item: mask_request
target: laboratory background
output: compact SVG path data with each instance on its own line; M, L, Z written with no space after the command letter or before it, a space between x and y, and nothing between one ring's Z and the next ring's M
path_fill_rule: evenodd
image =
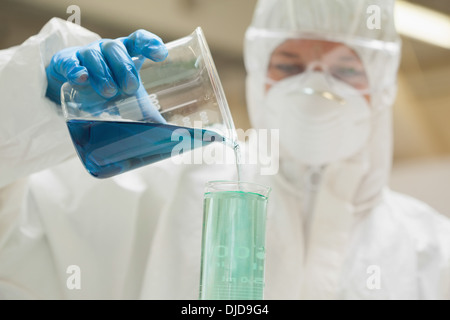
M450 0L404 0L396 2L396 24L403 41L402 61L398 78L398 94L394 107L394 160L390 185L393 190L408 194L426 202L440 212L450 216ZM39 32L40 28L51 18L73 19L73 5L80 9L80 24L106 38L125 36L137 29L146 29L158 35L166 42L189 34L198 26L202 27L212 52L228 101L236 127L246 130L250 127L246 109L245 92L245 73L242 54L244 33L251 20L256 0L115 0L0 0L0 49L18 45L31 36Z

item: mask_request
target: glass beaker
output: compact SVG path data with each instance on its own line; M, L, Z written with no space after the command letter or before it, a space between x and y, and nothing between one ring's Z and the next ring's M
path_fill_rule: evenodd
M204 198L204 207L201 262L200 289L199 300L262 300L264 291L266 215L268 198L271 188L253 183L240 182L216 181L207 183Z
M136 65L140 67L139 73L141 85L135 95L120 93L111 99L105 99L96 93L90 85L73 85L66 82L61 88L61 98L63 111L70 134L79 157L90 174L98 178L107 178L169 157L197 147L206 145L214 141L225 141L232 144L236 141L235 129L226 98L209 49L200 26L190 35L166 44L168 56L163 62L143 61L142 57L133 59ZM189 142L191 148L178 148L178 153L172 153L180 142Z

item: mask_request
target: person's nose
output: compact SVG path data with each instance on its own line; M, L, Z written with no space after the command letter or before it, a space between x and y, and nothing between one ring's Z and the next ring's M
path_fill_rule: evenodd
M313 71L322 72L324 71L323 67L320 65L318 65L314 67L313 70Z
M309 64L308 69L311 72L325 72L326 69L323 64L319 61L314 61Z

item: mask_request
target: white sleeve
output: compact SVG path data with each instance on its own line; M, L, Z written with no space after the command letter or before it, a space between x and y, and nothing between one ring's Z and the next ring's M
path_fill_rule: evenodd
M60 107L45 97L47 85L45 69L54 54L63 48L86 45L101 38L98 35L72 23L53 17L42 29L37 35L31 37L21 45L8 49L0 51L0 188L33 173L53 166L67 159L75 154L65 123L60 113Z

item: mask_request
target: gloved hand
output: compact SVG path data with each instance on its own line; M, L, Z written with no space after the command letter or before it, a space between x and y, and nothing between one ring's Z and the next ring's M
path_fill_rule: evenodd
M143 62L147 58L157 62L165 59L168 53L167 49L159 37L145 30L137 30L127 37L119 38L115 40L103 39L83 47L74 47L61 50L53 56L49 65L46 69L48 84L46 96L53 101L60 104L60 94L61 86L66 82L77 85L89 83L98 94L105 99L109 99L121 92L131 95L136 93L140 85L138 71ZM133 63L131 57L139 57L138 63Z

